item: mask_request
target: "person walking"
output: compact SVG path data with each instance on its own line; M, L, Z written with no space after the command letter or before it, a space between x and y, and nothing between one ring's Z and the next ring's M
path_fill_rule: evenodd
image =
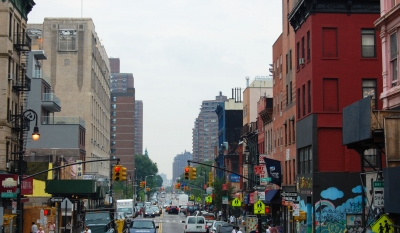
M35 233L45 233L42 227L39 227L39 230Z
M86 226L85 229L84 233L92 233L90 229Z
M38 227L35 222L32 222L31 231L31 233L37 233L38 229Z
M240 230L239 226L236 226L236 233L244 233Z
M230 217L230 223L233 224L235 223L235 218L232 214Z
M72 226L70 220L66 225L66 231L64 232L68 233L71 233Z
M269 224L266 224L266 233L272 233L270 232L270 228Z
M55 231L55 224L51 221L50 221L48 226L49 232L50 233L54 233Z

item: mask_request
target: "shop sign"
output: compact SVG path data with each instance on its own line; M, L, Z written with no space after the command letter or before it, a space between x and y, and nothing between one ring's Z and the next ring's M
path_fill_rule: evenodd
M300 216L300 204L298 202L294 202L292 205L293 212L293 216Z
M241 182L240 181L240 176L235 174L231 174L230 177L230 182L237 183Z

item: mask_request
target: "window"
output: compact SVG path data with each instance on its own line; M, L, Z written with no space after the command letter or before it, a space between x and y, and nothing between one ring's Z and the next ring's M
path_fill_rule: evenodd
M289 53L289 69L292 70L292 50L290 50Z
M113 102L117 101L117 97L113 96L112 99Z
M14 14L10 13L9 18L9 37L12 38L12 27L13 15Z
M117 104L113 104L111 105L112 109L116 109L117 108Z
M58 40L59 44L59 51L76 51L76 30L66 29L62 29L60 30L59 31L59 36Z
M338 38L337 32L337 28L323 28L323 58L337 58L338 56L338 43L337 36Z
M312 147L310 146L309 146L299 149L299 161L300 159L299 166L299 173L301 174L305 174L312 173L313 169L312 162Z
M111 114L112 116L116 116L116 114L117 116L116 111L112 111Z
M292 92L292 81L290 81L289 84L289 103L292 103L293 99Z
M298 41L297 46L297 52L296 50L297 54L297 70L301 69L300 68L300 61L299 63L300 57L300 44Z
M112 146L116 145L116 141L111 141L111 146Z
M303 36L301 41L302 41L301 47L302 45L301 58L305 58L305 41Z
M289 56L290 55L286 54L286 73L287 75L289 68L288 70L289 63L288 58L289 60Z
M308 113L311 113L311 81L309 80L307 84L308 84Z
M111 119L111 123L114 124L116 123L117 119Z
M397 74L398 76L397 68L398 70L397 47L397 33L394 33L390 35L390 63L391 69L392 87L397 86L398 84L398 79Z
M300 87L297 92L297 106L298 114L298 118L301 118L301 110L300 112L301 108L300 95Z
M303 101L303 116L305 116L306 112L306 96L305 92L306 94L305 89L305 84L304 86L303 84L302 89L303 97L302 95Z
M373 29L363 29L361 30L362 48L362 57L365 58L372 58L376 57L375 48L375 30Z
M373 167L377 166L377 155L379 155L380 151L376 149L369 149L364 152L364 166L369 167Z
M371 105L372 109L377 109L376 87L376 80L374 79L366 79L362 81L362 92L363 98L370 96L371 96Z
M326 111L335 112L339 111L338 88L338 79L328 78L324 78L323 81L323 110Z
M311 44L310 31L308 31L307 34L307 60L310 60L311 56Z
M115 139L116 138L116 134L111 134L111 138Z
M289 87L290 86L286 85L286 106L290 105L289 104Z
M111 129L112 131L116 131L117 127L116 129L116 126L112 126Z

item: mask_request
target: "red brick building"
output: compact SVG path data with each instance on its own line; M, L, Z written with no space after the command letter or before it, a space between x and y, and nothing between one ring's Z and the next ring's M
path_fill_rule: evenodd
M382 106L377 94L382 92L381 67L381 45L378 34L374 28L374 22L379 16L379 1L300 0L294 7L288 17L291 25L295 31L294 69L296 70L296 130L297 168L296 187L299 197L300 210L306 213L307 220L302 223L304 228L312 228L322 230L332 224L345 227L347 213L360 214L365 210L362 200L360 174L361 158L354 150L350 150L342 145L342 109L348 105L365 97L372 96L371 106L379 110Z

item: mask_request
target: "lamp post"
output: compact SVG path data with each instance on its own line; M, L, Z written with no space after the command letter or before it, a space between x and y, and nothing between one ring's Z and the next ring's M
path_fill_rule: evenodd
M29 131L30 127L30 122L35 120L35 126L32 135L32 139L35 141L40 138L39 129L37 125L37 119L38 117L36 112L31 109L29 109L18 115L12 115L15 119L16 126L18 125L19 134L19 151L15 154L18 154L18 175L16 195L17 197L17 213L16 220L17 232L23 232L22 223L22 213L23 207L21 201L21 191L22 176L23 174L22 169L22 165L24 157L24 131ZM19 121L19 126L18 124L17 121Z
M147 177L151 177L155 175L148 175L146 176L145 177L145 191L146 191L147 185ZM146 197L148 201L148 194L146 194ZM145 193L146 193L146 192L145 192Z
M125 198L127 198L128 193L128 179L126 179L125 194ZM127 172L127 177L129 175L130 178L129 181L131 181L131 173L129 172Z

